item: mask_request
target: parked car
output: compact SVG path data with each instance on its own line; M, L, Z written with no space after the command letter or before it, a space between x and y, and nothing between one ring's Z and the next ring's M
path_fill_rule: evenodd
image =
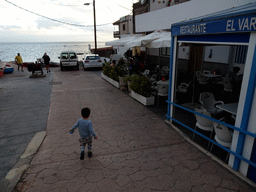
M98 54L88 54L90 55L85 55L83 62L83 67L85 71L88 68L101 68L103 67L103 63Z
M60 66L62 72L64 68L69 67L76 67L78 71L79 69L79 63L77 53L73 51L63 51L65 52L61 52L60 57L58 57L60 60Z

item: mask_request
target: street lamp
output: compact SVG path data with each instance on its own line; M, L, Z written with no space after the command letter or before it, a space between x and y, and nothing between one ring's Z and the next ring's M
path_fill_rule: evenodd
M94 21L94 37L95 45L95 49L94 53L97 54L97 44L96 29L96 17L95 4L95 0L93 0L93 7ZM84 5L90 5L90 3L84 3Z

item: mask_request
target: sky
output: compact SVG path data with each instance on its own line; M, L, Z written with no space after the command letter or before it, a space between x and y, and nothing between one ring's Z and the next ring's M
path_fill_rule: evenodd
M94 41L94 30L93 3L92 5L93 0L34 0L36 1L28 0L0 0L0 42L75 42ZM113 26L112 23L120 19L120 17L127 15L132 14L132 4L139 1L137 0L95 0L97 33L97 41L104 42L114 40L113 35L113 30L118 30L117 26ZM90 5L84 5L84 3L90 3ZM76 26L75 25L81 25L86 27ZM69 25L64 23L74 24L74 25ZM56 22L52 20L56 20L61 22Z

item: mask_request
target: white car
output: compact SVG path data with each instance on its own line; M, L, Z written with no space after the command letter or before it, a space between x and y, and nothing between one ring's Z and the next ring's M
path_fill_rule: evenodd
M61 52L59 59L60 59L60 67L62 72L65 66L65 68L68 67L76 67L78 71L79 69L79 63L77 55L77 53L73 51L63 51L65 52Z
M83 62L83 67L85 71L88 68L101 68L103 67L103 63L98 54L88 54L90 55L85 55Z

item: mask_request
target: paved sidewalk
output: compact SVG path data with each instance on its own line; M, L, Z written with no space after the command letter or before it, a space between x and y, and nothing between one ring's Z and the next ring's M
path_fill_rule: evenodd
M29 192L50 191L58 192L93 191L141 191L145 192L152 191L184 191L197 192L214 191L218 192L249 191L256 191L254 189L189 143L155 114L125 94L102 79L92 71L60 72L56 68L49 116L47 126L47 135L45 139L31 163L30 167L24 175L16 190ZM91 118L98 140L93 140L93 157L80 160L79 138L78 131L71 135L69 130L80 116L80 109L86 106L91 108Z

